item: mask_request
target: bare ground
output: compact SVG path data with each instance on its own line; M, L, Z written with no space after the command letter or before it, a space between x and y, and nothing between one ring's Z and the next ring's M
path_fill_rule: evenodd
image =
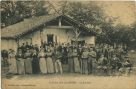
M2 85L3 88L1 89L136 89L136 76L94 76L90 75L72 74L65 74L61 75L57 74L59 75L25 75L15 76L9 79L3 78L2 81L3 82Z

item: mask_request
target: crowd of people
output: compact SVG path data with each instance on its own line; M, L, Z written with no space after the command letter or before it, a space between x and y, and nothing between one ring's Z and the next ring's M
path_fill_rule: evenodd
M61 65L68 65L67 69L68 73L79 73L84 74L103 75L115 75L124 73L126 74L130 74L132 64L127 54L128 54L128 50L126 46L119 46L115 47L111 45L105 44L90 45L85 43L84 45L78 44L62 43L63 44L57 43L49 43L47 44L46 42L42 43L40 47L38 47L38 45L27 44L29 43L27 42L18 47L16 53L14 50L10 49L8 52L4 51L2 53L2 57L4 65L8 65L9 69L9 73L16 74L51 74L58 73L63 74L63 66Z

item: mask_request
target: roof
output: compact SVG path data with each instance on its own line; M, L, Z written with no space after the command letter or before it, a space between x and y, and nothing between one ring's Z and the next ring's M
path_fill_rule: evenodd
M81 25L81 28L88 29L88 28L77 22L76 20L72 19L69 17L65 15L60 15L56 14L58 15L54 14L56 15L50 15L35 17L33 17L29 19L24 19L24 21L18 23L13 25L11 25L2 29L1 30L1 38L15 38L23 34L25 34L29 32L34 30L36 28L46 23L47 22L51 21L55 19L60 16L64 16L62 17L66 18L71 21L76 25L80 25L79 24Z

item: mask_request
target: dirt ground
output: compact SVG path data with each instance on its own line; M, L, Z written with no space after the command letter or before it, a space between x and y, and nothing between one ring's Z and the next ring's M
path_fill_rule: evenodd
M85 75L77 74L73 73L73 74L67 73L61 74L63 75L58 74L44 75L38 74L40 75L15 75L11 77L5 77L6 75L7 69L3 69L2 67L2 89L136 89L136 51L135 53L131 53L130 51L129 55L131 60L132 60L134 69L133 74L132 74L129 76L124 76L126 75L120 76L101 76Z
M136 89L136 76L94 76L90 75L72 74L65 74L61 75L57 74L59 75L25 75L15 76L9 79L3 78L2 81L2 89Z

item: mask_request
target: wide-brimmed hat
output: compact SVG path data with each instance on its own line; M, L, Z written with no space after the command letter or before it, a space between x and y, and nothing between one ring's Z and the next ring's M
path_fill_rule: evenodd
M15 52L16 51L12 49L11 52Z

